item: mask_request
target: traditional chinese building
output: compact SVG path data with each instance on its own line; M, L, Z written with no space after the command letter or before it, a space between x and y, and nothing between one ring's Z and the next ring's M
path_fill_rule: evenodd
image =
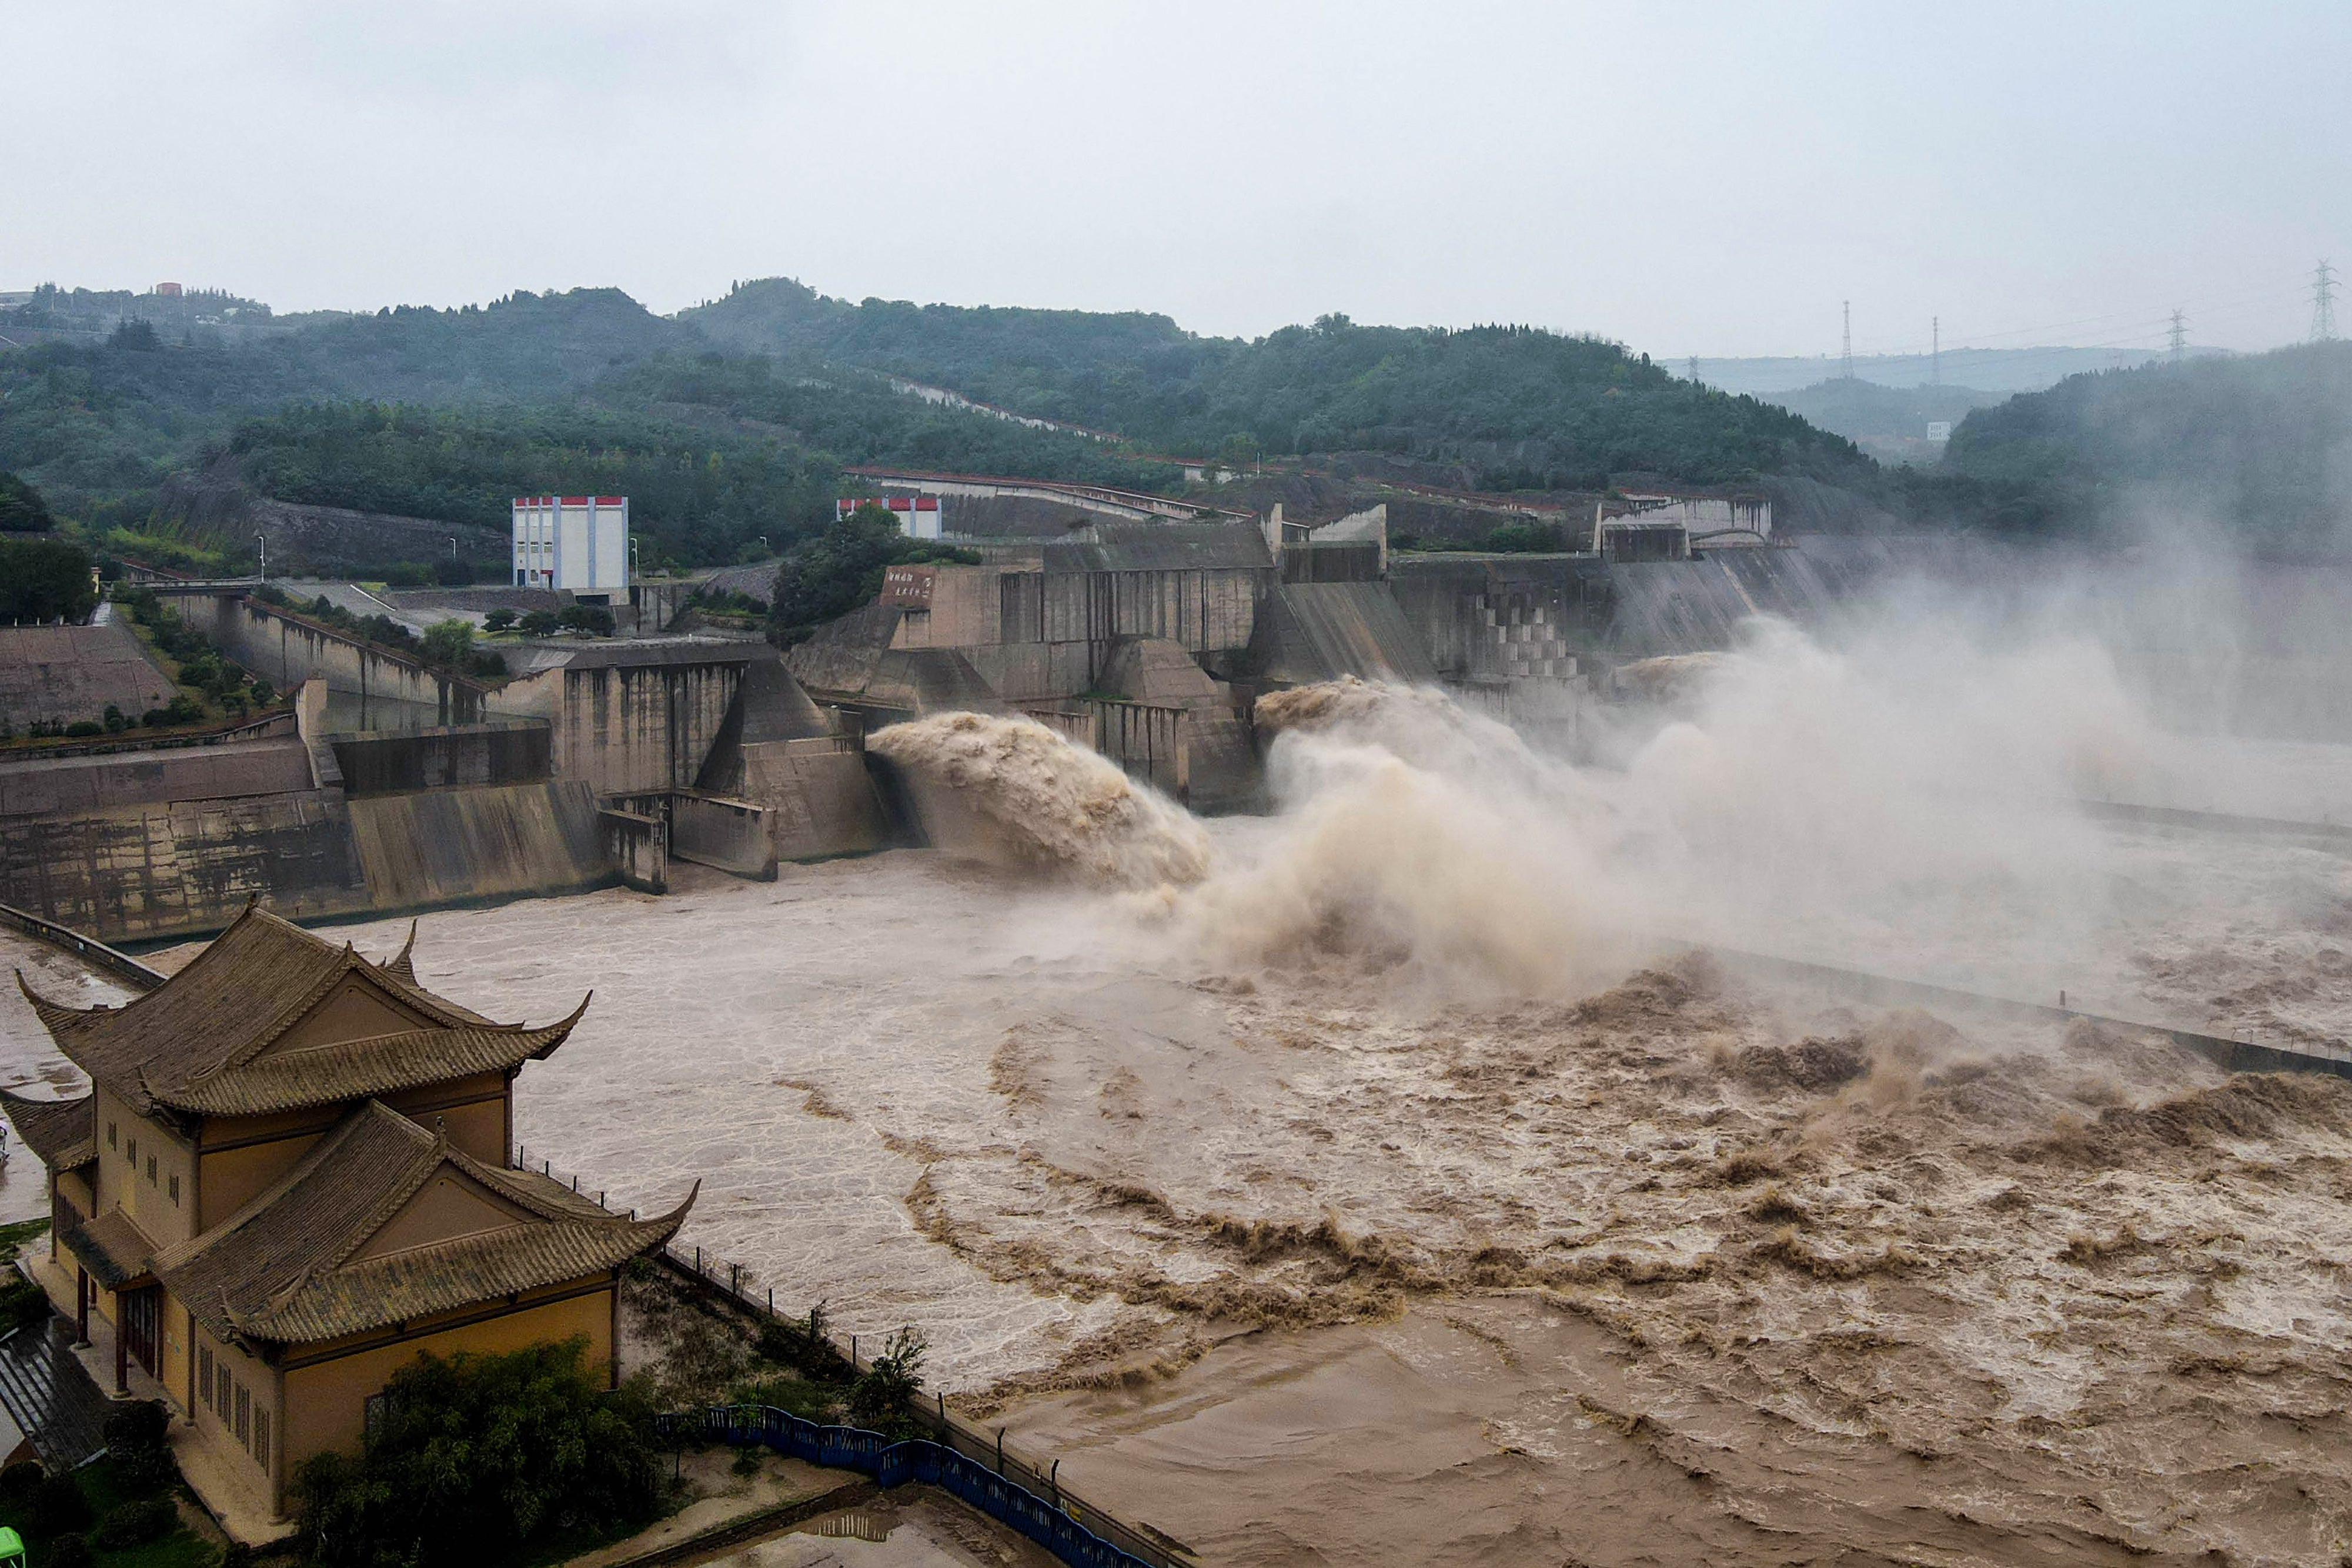
M0 1107L49 1170L54 1226L43 1281L88 1342L93 1315L112 1329L117 1393L128 1389L133 1364L154 1379L220 1462L190 1467L191 1479L226 1475L268 1514L283 1516L289 1476L312 1453L359 1446L369 1400L418 1353L497 1352L584 1335L592 1360L613 1376L620 1270L675 1234L694 1197L655 1220L624 1219L540 1175L511 1169L513 1081L523 1065L553 1053L586 1009L542 1028L494 1022L419 986L409 946L380 965L253 906L168 981L121 1007L66 1008L19 984L62 1052L93 1081L82 1099L42 1102L0 1092Z

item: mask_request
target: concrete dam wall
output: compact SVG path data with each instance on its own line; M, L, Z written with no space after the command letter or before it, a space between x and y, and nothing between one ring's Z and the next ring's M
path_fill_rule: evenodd
M593 793L580 782L543 780L534 783L474 787L353 799L347 806L357 858L375 908L390 911L486 899L569 892L604 884L616 875L604 851Z
M157 804L0 823L0 900L109 941L141 940L205 932L225 926L253 895L290 918L356 913L374 907L360 861L346 802L338 791L305 791Z
M254 896L288 916L327 917L575 891L616 881L659 893L671 848L743 875L772 875L776 862L870 851L889 841L890 828L855 734L837 734L763 645L613 643L540 649L540 666L496 695L513 713L484 722L328 732L359 706L385 708L393 724L478 707L482 690L230 593L182 593L181 611L266 678L286 675L301 689L295 712L201 748L132 743L86 755L57 750L0 761L0 900L111 941L163 940L221 928Z

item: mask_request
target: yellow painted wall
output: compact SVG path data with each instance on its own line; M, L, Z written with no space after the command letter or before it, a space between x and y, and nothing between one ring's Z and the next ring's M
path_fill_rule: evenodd
M83 1216L91 1218L110 1208L121 1207L160 1249L195 1234L194 1151L186 1139L138 1113L101 1086L94 1088L94 1124L98 1153L95 1187ZM171 1201L171 1180L175 1176L181 1180L178 1203ZM151 1181L146 1171L152 1158L156 1172Z
M435 1084L383 1097L386 1105L407 1115L429 1131L438 1124L460 1151L495 1168L504 1168L508 1159L508 1080L500 1073L485 1073L445 1083Z
M191 1211L190 1222L212 1229L293 1166L349 1108L340 1106L259 1116L207 1118L202 1131L201 1169L197 1178L201 1212ZM432 1130L437 1119L458 1149L494 1166L503 1166L507 1157L508 1082L502 1073L490 1072L384 1096L385 1103ZM100 1130L103 1163L103 1121Z
M255 1408L269 1412L272 1428L270 1463L267 1469L234 1435L234 1405L226 1419L212 1407L212 1402L200 1396L188 1410L199 1437L221 1460L222 1466L257 1498L267 1500L274 1512L283 1509L283 1488L289 1469L285 1460L287 1423L285 1419L286 1393L278 1370L257 1357L222 1343L199 1325L191 1324L195 1344L210 1348L216 1363L228 1365L234 1379L251 1391ZM184 1369L175 1391L175 1397L187 1398L189 1388ZM177 1301L167 1301L167 1315L177 1318L183 1315Z
M202 1223L207 1230L216 1227L262 1190L286 1173L323 1134L316 1132L231 1149L205 1151L202 1155L199 1177L202 1204Z
M372 981L355 974L346 977L273 1043L265 1056L328 1043L364 1040L432 1026L421 1011L394 997Z
M588 1339L587 1364L600 1374L612 1364L612 1288L608 1280L585 1294L530 1306L481 1322L446 1329L285 1371L285 1399L289 1416L278 1468L281 1476L312 1454L331 1449L355 1450L362 1440L364 1399L382 1391L393 1374L425 1352L446 1357L460 1352L497 1354L583 1334Z
M163 1292L160 1308L161 1340L157 1376L173 1405L187 1408L194 1327L191 1315L166 1291Z

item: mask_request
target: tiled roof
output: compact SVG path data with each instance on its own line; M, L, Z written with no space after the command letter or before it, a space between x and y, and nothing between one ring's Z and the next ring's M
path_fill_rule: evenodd
M569 1019L538 1030L467 1029L416 1030L267 1056L248 1063L227 1067L185 1085L147 1085L153 1103L173 1109L212 1115L252 1115L378 1095L485 1072L508 1071L552 1051L566 1038L587 1004Z
M348 1100L478 1071L505 1070L553 1051L581 1015L540 1030L499 1024L417 986L408 946L388 965L373 964L349 947L328 943L254 904L188 964L155 989L119 1007L68 1008L42 996L18 975L18 984L66 1057L144 1113L161 1106L219 1114L248 1113ZM419 1023L415 1030L263 1055L284 1033L348 977L357 976Z
M218 1336L284 1343L307 1343L336 1338L604 1272L666 1241L680 1226L694 1196L668 1215L644 1221L625 1220L541 1177L485 1166L409 1119L372 1100L348 1115L288 1173L219 1227L158 1257L154 1269L168 1289ZM515 1224L354 1262L353 1256L445 1167L523 1212Z
M23 1143L54 1173L73 1170L97 1158L93 1096L88 1093L72 1100L37 1100L0 1090L0 1112L4 1112Z
M155 1251L154 1244L123 1209L116 1207L90 1220L71 1219L58 1236L59 1242L69 1249L102 1288L111 1291L150 1274Z

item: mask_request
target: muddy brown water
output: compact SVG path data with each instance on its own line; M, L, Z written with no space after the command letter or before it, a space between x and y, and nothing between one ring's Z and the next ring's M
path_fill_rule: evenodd
M1367 922L1333 897L1393 898L1396 883L1314 879L1379 856L1344 813L1314 824L1323 858L1262 852L1267 823L1213 824L1216 853L1252 861L1254 882L1214 907L1264 913L1275 943L1207 940L1186 899L1045 884L925 852L786 869L772 885L685 872L668 898L614 892L425 916L415 959L426 984L501 1018L544 1020L598 993L572 1040L519 1082L518 1134L644 1209L706 1184L686 1239L748 1266L796 1311L821 1296L845 1331L925 1331L936 1385L1085 1490L1226 1563L2335 1563L2352 1534L2352 1462L2343 1439L2352 1330L2352 1084L2305 1076L2231 1078L2160 1040L2117 1030L1858 1007L1834 995L1733 981L1700 961L1616 949L1561 956L1575 982L1515 990L1549 948L1585 927L1497 925L1467 876L1430 908L1496 934L1507 956L1456 987L1394 908ZM2064 845L2109 893L2068 925L2064 971L2126 1011L2197 1027L2341 1038L2351 1026L2352 860L2309 846L2071 823ZM1780 934L1804 956L1912 975L2044 984L2050 955L2032 925L1987 916L1953 946L1927 925L1794 907ZM13 995L1 1003L10 1078L67 1081ZM368 951L394 950L405 921L339 928ZM1434 876L1454 848L1402 849Z

